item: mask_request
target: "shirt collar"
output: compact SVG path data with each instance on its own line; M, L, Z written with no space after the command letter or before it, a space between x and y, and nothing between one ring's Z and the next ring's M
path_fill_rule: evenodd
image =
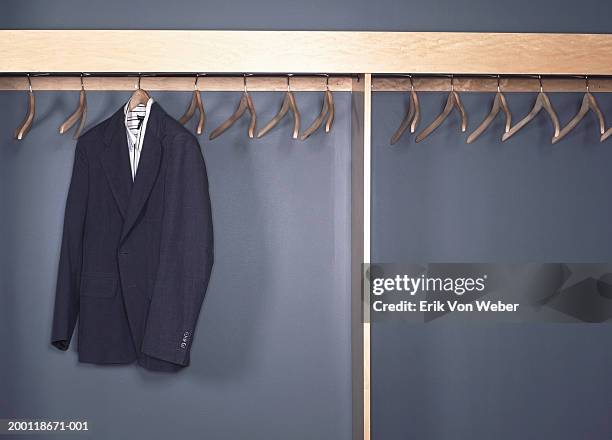
M144 120L140 130L141 130L140 142L137 142L138 139L136 137L131 131L128 126L127 118L130 112L129 107L129 101L125 104L124 109L124 124L128 137L130 140L129 144L129 148L135 148L140 151L142 141L148 120L148 119L153 102L153 98L151 96L146 103L145 114Z

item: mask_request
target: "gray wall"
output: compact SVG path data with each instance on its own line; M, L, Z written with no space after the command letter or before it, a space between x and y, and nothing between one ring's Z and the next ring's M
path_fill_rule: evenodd
M373 262L595 262L612 260L612 172L612 143L599 144L597 124L590 115L563 142L551 146L552 126L544 115L502 145L499 139L504 127L501 116L475 144L467 145L455 113L434 135L417 145L409 135L392 148L387 142L402 118L406 96L378 93L373 99ZM441 320L419 325L393 320L373 323L372 355L373 427L375 440L442 439L608 439L612 434L612 408L610 366L612 362L612 333L607 325L579 324L454 324ZM484 118L492 102L489 94L464 94L463 100L474 128ZM581 94L550 94L561 120L567 122L580 106ZM444 104L445 95L422 93L423 127L433 119ZM534 96L507 94L515 122L529 111ZM612 111L612 96L598 96L602 108L609 115Z
M163 29L336 30L427 31L550 32L606 33L611 30L608 18L612 12L612 4L604 0L573 1L569 0L514 0L510 3L482 0L340 0L333 1L323 0L239 0L235 1L217 0L202 1L194 0L163 1L159 0L109 0L83 3L77 0L55 0L51 8L46 0L31 0L24 2L4 0L0 17L0 28L13 28L86 29L90 28Z
M339 119L333 134L296 145L286 141L286 126L261 143L247 143L239 130L203 147L209 168L217 230L217 265L194 346L194 366L174 378L126 368L108 369L76 365L74 355L55 353L46 346L62 211L74 144L53 131L74 103L74 94L41 94L38 124L25 142L17 144L8 139L25 108L22 94L1 93L0 132L6 134L0 144L0 287L0 331L7 336L1 345L0 415L88 417L94 422L96 438L127 437L143 429L151 439L199 433L215 438L347 438L349 429L347 291L348 114L348 99L337 95ZM373 255L378 261L592 261L610 259L611 209L608 201L610 144L599 145L590 119L563 143L552 148L548 143L550 126L540 120L503 146L490 132L474 145L466 146L453 119L420 146L407 139L392 149L386 143L401 118L405 96L377 94L374 100L374 176ZM388 322L373 327L373 410L375 439L604 438L610 437L609 356L610 335L606 328L593 326L556 326L447 328L433 325L414 327ZM609 32L612 3L604 1L515 0L512 4L479 0L399 1L266 1L210 2L108 1L90 4L74 1L2 2L0 28L334 29L371 30ZM103 119L126 96L91 94L91 121ZM232 110L231 96L208 95L211 126ZM490 96L465 97L473 127L486 111ZM565 122L577 108L579 96L553 96ZM174 114L179 115L188 95L159 94L160 102ZM442 104L443 96L422 94L425 123ZM515 119L527 112L531 97L510 97ZM279 98L257 94L257 107L272 113ZM299 96L305 113L314 115L317 97ZM610 114L612 101L601 98L602 106ZM323 310L320 299L332 304Z
M0 349L0 417L89 419L92 439L129 438L165 439L169 438L260 439L349 439L351 430L350 355L349 229L350 195L350 95L336 93L337 117L332 134L317 133L308 142L290 141L290 125L288 120L262 140L246 141L246 119L213 143L201 138L209 175L215 233L215 266L192 349L192 366L176 375L152 373L133 366L103 367L76 363L75 346L67 354L50 347L49 340L62 220L75 143L67 136L60 136L56 129L75 104L77 93L38 93L36 125L24 142L11 141L11 134L25 111L25 94L1 92L0 140L0 281L0 331L4 341ZM89 123L101 121L124 102L130 94L89 93ZM240 94L204 94L210 128L217 125L232 112ZM179 116L190 100L190 93L159 93L153 95L170 114ZM282 94L253 93L261 122L270 119L280 104ZM315 117L322 102L319 94L298 93L297 100L307 123Z

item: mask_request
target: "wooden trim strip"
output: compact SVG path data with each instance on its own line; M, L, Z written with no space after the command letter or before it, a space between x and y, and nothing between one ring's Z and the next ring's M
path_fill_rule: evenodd
M363 264L371 264L371 211L372 207L371 174L371 145L372 123L372 74L364 74L363 79L364 97L363 120L363 142L364 154L363 177L364 186L363 201L364 206L363 213L364 222L363 233ZM363 325L363 383L364 389L363 393L364 419L363 424L364 440L371 440L371 335L370 312L370 301L366 287L367 281L364 276L362 283L362 293L363 309L362 313Z
M364 417L369 409L368 403L364 400L365 396L364 355L366 347L364 339L362 285L362 268L365 258L365 219L364 214L367 209L366 203L369 199L364 190L366 176L364 158L366 151L365 126L366 110L365 75L361 75L353 80L353 89L351 95L351 339L352 393L352 440L364 440Z
M453 81L455 90L462 92L495 92L497 88L497 77L455 77ZM549 78L542 78L543 89L548 92L584 92L586 88L586 82L584 78ZM538 92L540 88L540 83L537 77L530 78L522 77L500 78L500 91L505 92ZM410 79L406 77L375 77L372 88L374 92L387 92L410 91ZM450 77L433 77L414 77L413 82L416 90L429 92L436 91L450 91ZM589 91L594 92L612 92L612 78L589 78Z
M150 91L194 91L195 76L141 76L141 87ZM86 91L128 91L133 90L138 80L136 76L85 76L83 80ZM31 76L33 91L59 91L80 90L81 86L80 77L76 76ZM244 86L243 76L200 76L197 87L202 91L242 91ZM280 76L258 76L256 77L247 77L247 86L249 91L287 91L287 78ZM326 78L322 76L297 76L291 78L291 90L296 91L325 91ZM28 90L28 84L25 76L0 76L0 90ZM333 76L329 78L329 90L349 92L352 90L352 78L348 76Z
M363 263L370 263L371 190L371 74L363 74L353 80L351 115L351 286L352 290L351 309L351 329L352 381L353 406L352 411L353 432L352 436L353 440L371 440L371 399L370 376L370 343L369 298L364 297Z
M192 91L194 87L194 77L180 76L143 76L140 83L144 89L154 91ZM133 89L137 80L136 76L85 76L84 81L86 91L129 91ZM32 76L31 80L35 91L68 91L80 89L80 78L75 76L57 76ZM243 91L243 78L239 76L201 76L197 84L201 91ZM458 92L495 92L497 88L497 78L464 76L454 78L454 87ZM584 78L547 78L542 79L544 90L548 92L584 92L586 84ZM256 76L247 78L249 91L285 91L287 87L286 77L278 76ZM402 92L410 90L410 80L406 77L379 77L372 78L372 91L377 92ZM500 87L503 92L539 92L539 82L538 78L514 77L500 79ZM450 91L450 77L438 76L420 76L413 79L416 90L424 92ZM324 91L326 78L322 76L296 76L291 78L291 87L293 91ZM28 89L26 76L0 76L0 90L17 91ZM351 92L353 76L332 76L329 80L330 89L335 92ZM612 78L597 78L589 78L589 87L592 92L612 93Z
M132 72L182 73L187 72L232 73L433 73L479 74L612 75L612 34L600 34L407 32L275 31L135 30L0 30L0 73L51 72L127 73Z

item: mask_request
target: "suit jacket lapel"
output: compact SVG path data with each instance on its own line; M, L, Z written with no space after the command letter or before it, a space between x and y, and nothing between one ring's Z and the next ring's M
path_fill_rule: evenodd
M107 146L101 155L101 163L113 195L118 206L120 212L125 221L127 214L132 186L132 181L129 154L123 117L123 107L121 107L113 116L105 135L105 139Z
M157 124L159 123L158 106L155 102L151 108L143 143L139 162L131 193L121 236L121 241L125 238L136 222L149 196L159 172L161 160L161 143L158 136L158 129Z

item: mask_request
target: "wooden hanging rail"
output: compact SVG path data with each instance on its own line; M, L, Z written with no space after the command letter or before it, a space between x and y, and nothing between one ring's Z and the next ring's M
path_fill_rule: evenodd
M193 91L195 76L166 76L162 75L148 76L141 77L141 84L145 89L153 91ZM87 91L132 91L137 80L137 76L84 76L84 84ZM31 76L34 91L67 91L80 90L81 85L79 76L52 75L54 76ZM198 90L211 92L220 91L243 91L243 76L231 76L200 76L198 83ZM454 76L454 88L459 92L495 92L497 88L497 78L481 76ZM585 88L585 77L544 77L542 81L544 90L551 92L583 92ZM287 87L286 76L247 76L249 91L267 91L284 92ZM500 87L503 92L539 92L539 80L535 77L501 77ZM377 92L398 92L410 90L410 80L406 77L397 76L391 77L379 76L372 79L372 91ZM413 79L416 90L421 92L450 91L450 78L446 76L415 76ZM294 91L321 91L325 89L326 78L322 76L292 76L290 88ZM23 76L0 76L0 91L22 91L28 89L27 77ZM332 92L351 92L353 77L345 75L329 77L329 87ZM589 87L592 92L612 92L612 78L589 77Z
M132 72L285 73L435 73L480 74L607 75L612 74L612 34L567 34L412 32L269 31L141 30L0 30L0 73L73 72Z
M454 76L454 89L459 92L497 92L497 78L493 76L489 77L477 76L466 77ZM543 89L548 92L585 92L586 82L584 76L581 77L574 77L542 78ZM499 83L501 92L537 92L541 89L538 77L502 77ZM411 90L410 81L408 77L374 77L372 87L373 92L388 92L407 91ZM450 77L421 77L415 76L413 80L416 91L450 91ZM612 92L612 78L600 78L588 77L590 92Z
M141 76L141 86L145 89L151 91L194 91L195 74L190 76ZM138 80L138 76L85 76L83 80L86 91L132 91ZM35 91L58 91L81 90L80 76L54 76L31 76L32 86ZM243 91L244 83L243 76L199 76L197 88L201 91ZM287 76L247 76L248 91L274 91L283 92L287 90ZM324 91L326 86L326 76L291 76L291 91ZM0 76L0 90L28 90L27 77L23 76ZM332 92L350 92L352 88L352 76L330 76L329 81L329 87Z

